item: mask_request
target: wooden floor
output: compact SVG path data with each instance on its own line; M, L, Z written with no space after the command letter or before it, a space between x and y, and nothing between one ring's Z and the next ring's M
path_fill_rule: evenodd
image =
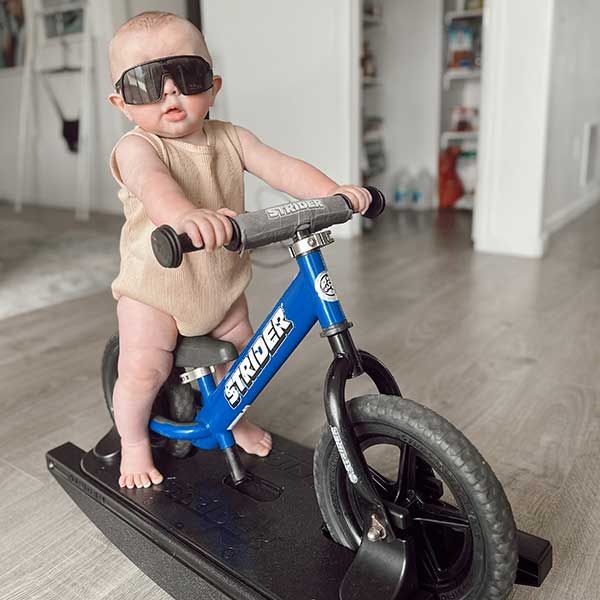
M543 261L473 254L469 241L470 218L466 214L428 215L387 213L385 223L355 243L340 240L326 251L329 268L359 346L379 355L397 377L404 394L436 410L462 429L487 458L505 487L520 527L553 540L556 563L542 590L518 589L512 599L597 600L600 587L600 260L600 209L599 205L557 235ZM104 341L115 328L114 302L107 291L0 322L0 598L14 600L47 599L163 599L169 597L115 549L85 518L46 471L44 452L68 440L88 449L106 430L110 422L103 407L98 370ZM314 330L252 409L255 421L302 444L315 445L323 419L321 387L331 351ZM255 326L286 285L295 267L291 263L277 269L257 268L248 293ZM260 259L276 261L286 255L274 250ZM363 390L359 379L351 391Z

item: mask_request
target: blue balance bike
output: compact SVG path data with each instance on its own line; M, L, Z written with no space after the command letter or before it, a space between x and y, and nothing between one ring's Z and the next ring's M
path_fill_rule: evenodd
M490 467L463 434L435 412L403 397L393 376L375 356L357 347L320 249L334 241L326 227L349 220L354 215L348 198L339 196L288 203L236 216L229 251L244 251L287 239L299 271L240 355L231 343L205 336L180 339L174 354L174 370L158 394L150 423L157 466L166 477L162 485L130 490L118 488L119 440L115 427L87 454L69 442L47 453L48 468L69 494L103 532L144 571L175 598L350 600L506 600L515 583L539 586L552 566L551 546L547 541L517 530L507 497ZM324 401L327 424L314 451L275 435L273 451L264 459L238 452L231 429L318 321L321 337L328 342L334 356L324 379ZM165 268L177 268L195 248L187 237L164 225L153 232L151 242L157 259ZM108 341L102 363L104 394L111 415L119 349L117 336ZM345 400L345 387L349 378L368 377L379 392ZM374 200L365 217L377 217L385 207L384 197L374 188L368 188ZM213 376L214 366L234 361L217 386Z

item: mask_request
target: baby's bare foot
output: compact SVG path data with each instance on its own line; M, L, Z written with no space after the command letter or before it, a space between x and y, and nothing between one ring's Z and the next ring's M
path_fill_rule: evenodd
M244 418L233 428L233 434L236 442L245 452L263 457L267 456L270 452L272 447L272 439L270 434Z
M121 444L121 457L119 486L131 489L134 487L141 488L141 487L148 488L152 483L157 484L163 482L163 475L155 468L152 458L150 443L148 439L145 439L140 442L133 444Z

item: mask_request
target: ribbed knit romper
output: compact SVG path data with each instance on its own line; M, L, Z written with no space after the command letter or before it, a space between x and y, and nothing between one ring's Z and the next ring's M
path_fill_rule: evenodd
M122 228L120 242L121 265L119 274L112 284L112 292L115 299L123 295L159 309L173 316L180 333L185 336L205 335L220 324L230 307L246 288L251 278L251 268L248 253L240 255L220 248L211 253L201 251L185 254L180 268L170 269L160 266L152 252L150 235L157 225L151 222L140 200L128 191L122 182L115 158L115 150L121 140L128 135L141 136L151 144L183 191L187 199L197 207L216 210L225 206L239 213L244 211L243 153L237 133L231 123L207 119L204 123L207 145L199 146L175 139L163 138L136 127L121 138L112 151L110 162L112 174L121 187L118 196L123 204L126 222Z

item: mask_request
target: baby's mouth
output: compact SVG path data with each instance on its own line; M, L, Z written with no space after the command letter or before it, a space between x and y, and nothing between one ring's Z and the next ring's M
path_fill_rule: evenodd
M175 121L185 118L186 114L185 111L176 106L172 106L167 109L164 113L165 119Z

